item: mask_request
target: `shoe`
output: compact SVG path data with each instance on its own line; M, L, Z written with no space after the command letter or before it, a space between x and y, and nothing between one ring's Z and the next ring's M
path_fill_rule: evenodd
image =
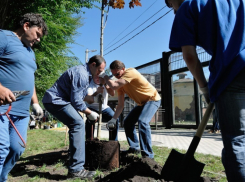
M83 169L82 170L76 173L74 173L68 172L68 173L67 177L70 178L75 178L86 179L90 179L97 173L94 171L90 171Z
M123 155L134 154L138 155L136 154L140 154L140 150L130 148L127 150L121 151L122 156Z
M209 130L208 133L214 133L214 131L213 130Z
M216 130L215 133L218 134L220 133L220 130Z

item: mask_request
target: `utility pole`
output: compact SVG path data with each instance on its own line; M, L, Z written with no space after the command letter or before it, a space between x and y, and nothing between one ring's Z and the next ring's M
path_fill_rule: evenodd
M88 53L91 52L96 52L98 50L90 50L86 49L85 52L85 63L88 63Z
M101 29L100 44L100 54L103 58L103 42L104 28L104 1L102 0L101 15Z

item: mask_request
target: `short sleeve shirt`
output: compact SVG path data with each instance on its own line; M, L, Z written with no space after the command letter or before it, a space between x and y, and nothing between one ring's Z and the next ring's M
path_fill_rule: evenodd
M31 100L33 94L34 88L34 73L37 68L36 63L35 55L33 51L30 47L26 47L20 40L12 31L4 30L0 30L0 83L5 87L13 91L30 91L29 95L18 97L15 102L12 103L12 108L10 112L13 115L26 117L29 116L29 112ZM8 105L3 105L5 106L0 106L0 113L4 113L7 111Z
M210 98L213 103L237 75L245 66L245 12L245 1L241 0L185 0L179 8L176 14L172 28L169 46L172 51L181 51L181 47L189 45L203 47L212 57L209 66L210 74L208 86L209 86Z
M120 88L118 90L118 95L122 95L126 94L132 99L140 106L145 104L146 102L151 101L157 101L161 99L161 98L156 89L152 84L148 82L148 80L135 69L133 68L130 68L126 69L122 77L120 78L126 80L128 83L124 85Z

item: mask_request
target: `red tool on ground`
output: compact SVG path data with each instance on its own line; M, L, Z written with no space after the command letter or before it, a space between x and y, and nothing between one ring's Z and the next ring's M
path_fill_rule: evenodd
M22 140L23 144L19 143L24 149L26 146L26 144L24 140L18 131L16 127L10 117L8 113L9 113L12 107L11 103L10 102L9 107L8 109L5 113L1 114L0 115L6 115L10 122L13 127L20 138ZM25 96L23 95L27 95L31 92L29 91L13 91L13 93L16 98L22 95Z

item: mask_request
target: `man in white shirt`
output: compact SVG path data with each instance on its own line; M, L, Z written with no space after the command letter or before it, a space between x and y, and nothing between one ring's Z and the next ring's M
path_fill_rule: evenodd
M115 91L111 89L108 85L106 85L104 80L99 78L98 76L94 76L90 83L88 88L87 89L87 95L90 96L94 96L94 101L87 101L86 104L89 109L95 111L95 112L99 112L99 104L97 100L99 94L102 94L103 99L102 102L102 122L107 122L113 118L114 112L108 105L108 94L109 94L114 97ZM118 139L119 119L117 119L115 129L109 132L109 140L112 140L117 141ZM86 129L86 139L90 139L92 134L91 131L91 127L95 128L95 124L94 121L89 121L91 120L87 119L86 126L85 131ZM102 85L104 86L100 86L100 82Z

